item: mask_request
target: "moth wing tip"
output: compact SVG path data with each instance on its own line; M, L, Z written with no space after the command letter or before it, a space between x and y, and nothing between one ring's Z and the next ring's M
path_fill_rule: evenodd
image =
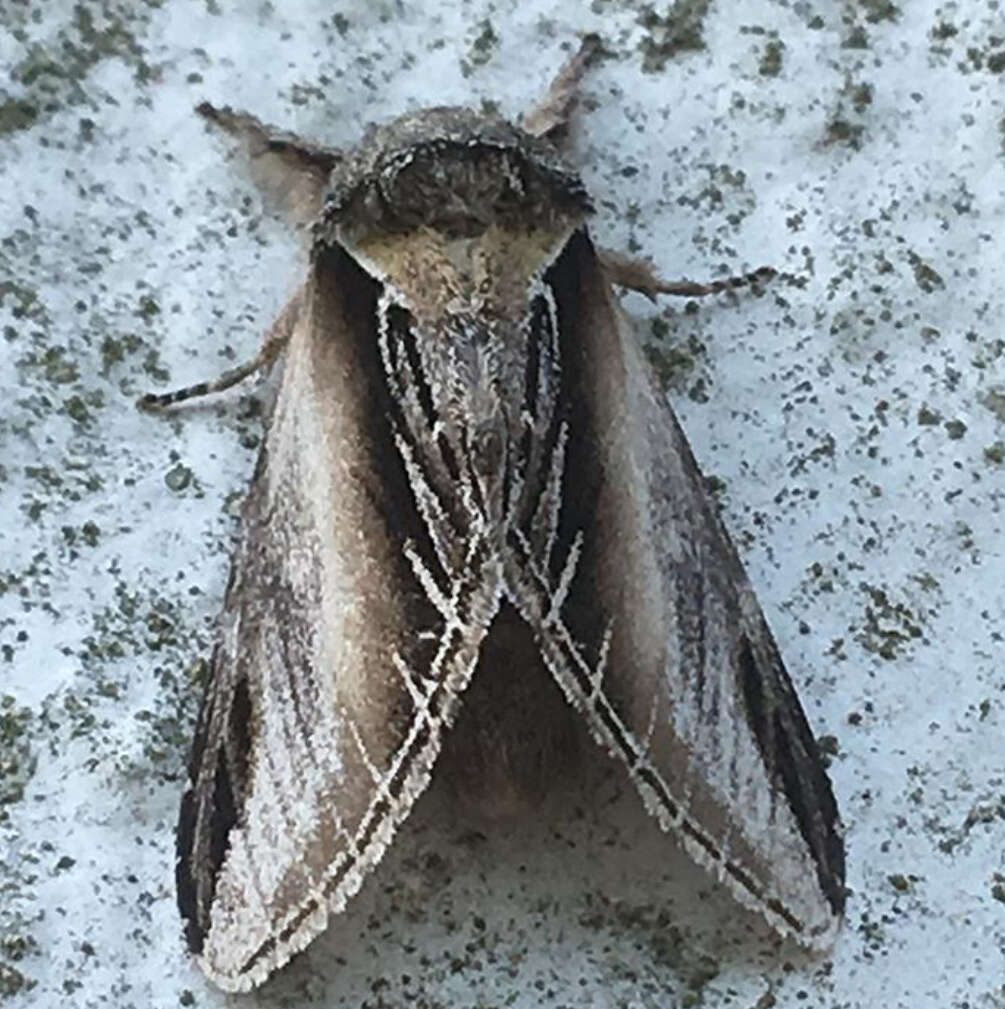
M813 953L826 954L832 950L838 939L844 923L844 916L843 911L836 911L828 905L825 921L803 934L795 937L798 943Z
M202 972L217 988L229 994L246 994L264 983L271 971L260 972L254 969L248 972L235 974L234 973L216 971L204 957L198 957L197 961Z

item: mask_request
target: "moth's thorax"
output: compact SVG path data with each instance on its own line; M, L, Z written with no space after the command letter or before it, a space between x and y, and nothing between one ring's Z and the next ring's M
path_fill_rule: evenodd
M430 227L404 234L377 232L346 244L349 250L367 270L382 281L392 300L406 307L417 323L427 327L449 319L480 318L490 325L506 320L517 322L524 316L537 279L557 255L574 229L583 221L581 215L569 215L554 221L550 227L508 228L493 223L472 236L452 236Z
M406 436L415 460L422 459L429 480L443 493L470 484L470 494L460 494L499 532L522 484L526 460L518 458L529 428L548 408L542 389L557 391L557 358L541 347L552 347L558 324L544 275L583 219L581 211L553 215L548 225L491 222L475 234L449 234L428 226L406 233L375 230L346 244L347 251L382 285L377 324L382 357L392 395L401 403L399 435Z

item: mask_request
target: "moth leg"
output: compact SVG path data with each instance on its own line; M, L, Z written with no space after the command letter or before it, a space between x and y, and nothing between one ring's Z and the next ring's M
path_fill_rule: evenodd
M775 268L765 266L744 275L725 278L705 283L699 283L687 281L669 282L660 278L650 260L607 250L598 250L598 255L605 273L610 282L618 286L638 291L654 302L659 294L688 297L704 297L743 287L754 287L777 276Z
M225 372L214 380L206 381L165 393L147 393L139 397L136 402L137 408L144 411L155 412L185 401L225 390L237 384L254 373L268 369L286 346L294 330L304 299L304 293L301 289L285 306L268 331L260 349L253 358Z
M548 137L567 126L580 82L588 66L600 50L600 38L596 35L590 34L583 38L580 48L567 62L552 82L544 98L521 117L521 126L524 131L536 137Z
M253 115L203 102L194 110L202 117L242 141L250 161L253 176L257 184L283 214L301 226L310 223L319 212L330 172L342 157L341 151L265 124Z

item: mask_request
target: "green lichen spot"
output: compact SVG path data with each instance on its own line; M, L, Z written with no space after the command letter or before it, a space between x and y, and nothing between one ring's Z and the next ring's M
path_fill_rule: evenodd
M46 32L32 32L32 42L22 38L22 59L11 69L11 78L24 92L19 98L7 101L0 108L0 132L10 132L27 128L35 124L42 114L51 114L67 107L91 104L86 78L96 65L109 58L117 58L134 68L134 80L141 84L151 79L151 69L143 59L144 51L127 21L149 21L153 0L141 5L83 3L50 5L57 16L49 20ZM81 138L87 140L89 130L86 120L81 120Z
M944 289L945 284L939 273L914 252L908 252L908 260L913 270L916 283L925 293L932 293L938 289Z
M642 68L645 73L660 73L669 61L682 52L705 50L703 34L704 21L709 9L709 0L678 0L660 17L651 6L644 8L638 21L650 34L641 41L639 48L643 57Z
M905 604L892 601L884 589L864 584L870 600L866 607L861 629L856 638L864 648L886 660L894 660L912 641L923 638L920 620Z
M9 99L0 103L0 136L30 128L38 118L39 112L37 106L25 100Z
M1005 386L994 386L989 388L978 396L979 402L995 416L1000 421L1005 423Z
M8 816L5 806L18 802L23 798L24 790L35 769L35 760L30 744L29 728L33 715L28 708L17 706L15 698L6 694L0 700L0 823L4 822Z
M140 296L135 314L149 324L161 311L160 307L156 299L152 295L146 294Z
M194 475L191 469L179 462L174 465L165 475L164 480L169 489L176 493L180 493L186 490L193 482Z
M652 321L652 335L661 342L645 344L645 352L659 379L663 389L681 394L689 392L689 387L700 381L703 390L706 380L698 373L707 360L707 350L696 335L691 334L685 342L668 345L665 341L670 329L665 321L657 318Z
M888 881L892 888L899 893L906 893L912 889L912 883L908 878L902 874L896 873L888 876Z
M102 375L107 377L113 366L125 361L126 357L134 353L142 346L143 342L139 337L132 334L123 334L118 336L106 336L103 340L101 348L102 366Z
M872 103L873 97L873 90L872 86L866 83L860 83L853 86L850 95L853 107L856 112L860 114Z
M23 990L30 990L37 983L32 979L27 977L16 968L8 964L0 963L0 996L12 997Z
M770 39L766 44L762 53L758 71L761 76L770 77L777 77L781 72L785 47L783 42L778 39Z
M53 346L46 349L42 357L42 363L46 380L54 384L69 384L77 381L79 377L79 371L75 362L70 358L67 348L60 346Z
M498 42L498 37L490 20L485 18L479 25L479 33L473 41L470 48L469 57L470 64L474 66L483 65L489 61Z
M867 49L869 44L868 39L868 34L862 26L856 24L842 42L842 48L853 49Z
M154 381L161 382L166 382L170 377L170 372L162 365L159 352L156 348L150 348L144 357L142 367L145 373L151 377Z
M91 424L94 418L83 397L75 395L66 399L63 404L66 414L77 423L87 426Z
M29 286L15 281L6 280L0 282L0 307L5 307L8 298L12 299L11 315L16 319L29 319L40 322L47 320L47 313L35 289Z
M995 465L1002 465L1005 461L1005 442L998 440L983 449L983 456L986 461Z
M858 150L861 146L861 139L864 132L864 125L856 124L840 116L831 120L828 124L825 131L825 142L829 144L843 144Z
M867 22L874 24L884 21L895 22L900 16L900 9L888 0L859 0L859 4L865 12Z

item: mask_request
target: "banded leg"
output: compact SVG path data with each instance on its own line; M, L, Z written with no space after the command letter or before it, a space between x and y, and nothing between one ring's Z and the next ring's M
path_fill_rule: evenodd
M287 344L297 323L304 300L304 292L302 288L285 306L268 331L259 352L251 359L225 372L214 380L206 381L165 393L147 393L139 397L135 403L138 409L150 412L162 410L184 401L223 391L239 383L252 374L268 369L274 362Z
M765 266L746 274L703 283L686 281L668 282L660 278L649 260L607 250L598 250L598 255L605 273L612 284L637 291L654 302L659 294L687 297L704 297L743 287L755 287L779 275L774 268Z

